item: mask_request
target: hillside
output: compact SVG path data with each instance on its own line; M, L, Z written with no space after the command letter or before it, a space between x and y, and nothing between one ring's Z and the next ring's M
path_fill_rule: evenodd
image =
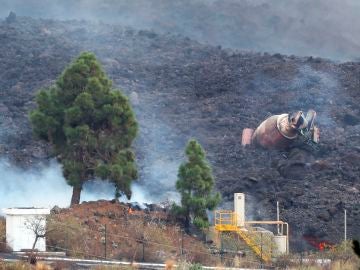
M168 34L162 35L149 31L140 31L124 27L78 21L56 21L18 17L14 23L0 22L0 154L21 167L31 167L48 160L50 156L47 146L32 139L27 113L34 105L33 97L37 89L50 85L68 63L82 51L89 50L95 53L116 86L122 89L130 98L140 124L140 134L136 144L136 149L140 171L140 184L146 187L152 197L163 200L173 195L177 169L183 157L183 150L188 138L195 137L204 146L216 177L216 184L226 201L232 201L232 193L242 191L248 194L248 217L252 219L274 219L276 200L281 202L281 218L290 223L292 233L291 240L292 247L300 249L307 247L303 237L310 236L318 240L341 241L343 233L343 208L348 209L348 237L360 237L360 184L359 180L360 144L360 117L359 113L360 63L336 63L318 58L239 52L204 45L185 37ZM255 127L270 114L282 113L301 109L305 111L310 107L318 112L317 122L321 130L321 144L318 152L297 148L287 152L267 151L253 148L243 149L240 144L242 128Z
M88 261L79 262L79 259L94 260L93 264L99 263L99 260L110 262L116 261L134 263L133 267L144 269L164 269L159 267L153 268L136 265L141 262L152 263L164 263L168 265L179 264L185 269L186 264L199 263L206 266L219 265L250 267L260 268L261 262L245 244L240 241L235 241L238 245L234 246L234 239L231 238L232 253L227 245L230 241L229 237L223 237L223 245L228 248L226 253L221 253L219 243L213 229L205 235L192 227L191 232L185 232L180 223L169 212L168 206L164 205L149 204L144 209L140 209L136 204L127 204L116 201L97 200L85 202L70 208L53 207L47 219L47 226L46 245L48 253L37 253L38 262L43 261L51 265L53 269L92 269ZM24 262L23 254L9 254L10 249L5 244L5 219L0 218L0 241L1 259L12 257L12 259L19 258ZM67 257L63 262L61 253L65 253ZM116 269L127 269L131 266L118 267ZM0 268L6 263L2 259ZM101 266L97 265L96 270Z
M114 259L126 261L135 261L164 262L168 260L179 260L182 254L187 257L189 261L197 261L214 265L220 258L211 254L207 246L198 238L184 233L180 227L164 208L154 205L143 211L133 206L129 212L129 206L115 201L109 201L85 202L72 208L62 209L55 207L52 212L48 227L50 232L47 238L47 245L50 250L66 251L67 255L86 258L101 259Z
M139 29L155 30L160 33L166 33L179 34L204 43L221 46L226 48L243 49L252 51L291 54L303 56L316 56L344 61L358 58L359 44L359 6L357 0L345 0L340 2L335 0L319 0L315 2L310 0L295 0L291 1L281 0L274 1L262 0L226 0L183 0L174 2L165 0L138 0L134 1L120 0L89 0L85 1L61 0L24 1L20 0L1 0L2 6L0 17L5 17L12 10L22 16L60 20L81 20L100 21L108 23L126 25Z

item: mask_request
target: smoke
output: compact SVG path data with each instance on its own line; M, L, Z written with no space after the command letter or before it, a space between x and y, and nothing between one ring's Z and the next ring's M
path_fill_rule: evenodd
M93 180L85 183L84 188L81 195L81 201L95 201L101 199L109 200L114 199L114 195L115 187L111 182L98 180ZM129 201L125 196L119 198L120 201L125 203L134 202L139 203L140 205L152 203L154 202L154 196L150 195L145 186L141 185L137 182L133 182L131 188L132 192L132 196Z
M34 168L26 170L21 169L14 166L6 160L0 160L0 171L1 175L0 182L1 187L0 192L0 208L15 207L51 207L55 205L64 207L69 205L71 194L71 187L67 185L62 175L60 166L55 162L51 162L48 166L44 166L40 168Z
M331 114L332 108L336 103L344 104L343 98L339 91L339 82L334 75L314 69L307 65L304 65L299 68L298 73L290 86L290 89L299 93L298 98L288 101L289 105L295 108L297 106L306 110L316 108L318 116L316 121L327 128L334 128L337 126Z
M139 141L143 141L141 150L142 152L143 158L139 160L140 174L139 185L141 185L142 189L133 190L135 196L138 196L139 191L147 191L147 198L150 198L152 202L158 203L170 200L178 202L181 199L175 189L175 181L176 183L178 169L184 156L185 138L177 134L163 122L157 119L157 114L151 114L147 113L147 116L140 112L138 112L139 117L147 117L140 120L140 130ZM144 104L141 108L146 112L154 112L154 109Z
M0 159L0 171L1 175L0 182L0 213L2 208L17 207L47 207L51 208L56 205L61 207L65 207L69 206L72 193L72 188L68 185L63 177L60 164L55 161L51 161L50 164L31 168L32 169L21 169L13 165L5 159ZM86 201L104 199L109 200L114 198L115 187L111 183L104 181L89 181L84 186L81 196L81 201ZM135 201L141 203L149 203L151 202L146 191L136 183L132 186L133 196L131 201ZM122 201L127 202L124 198Z
M296 0L292 1L282 0L275 1L267 0L228 1L214 0L185 0L177 1L155 0L138 0L134 1L120 0L20 0L0 0L1 7L0 16L5 17L11 10L20 15L63 20L76 19L82 19L127 25L140 29L152 29L158 32L180 34L202 42L236 49L308 56L317 56L344 61L358 59L358 52L360 48L360 2L355 0L321 0L317 1L307 0Z

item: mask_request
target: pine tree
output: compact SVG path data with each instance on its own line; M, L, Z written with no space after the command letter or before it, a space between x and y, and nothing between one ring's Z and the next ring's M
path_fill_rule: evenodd
M66 68L54 85L47 89L42 90L36 95L37 108L29 114L35 136L50 143L53 147L54 154L63 166L63 173L67 183L73 187L73 193L71 201L71 205L80 203L80 195L84 182L96 178L112 181L116 189L115 196L125 195L131 198L131 182L137 178L137 172L134 155L131 149L132 142L136 136L138 127L133 111L127 98L118 90L112 88L112 83L103 71L94 54L85 51L71 64Z
M178 173L178 179L176 183L176 188L181 196L181 206L174 205L174 212L185 217L185 225L187 229L192 221L195 226L199 228L205 228L209 226L206 210L212 210L220 203L220 193L213 193L214 180L211 168L206 159L204 150L198 142L194 140L190 140L188 143L185 151L188 161L180 165Z

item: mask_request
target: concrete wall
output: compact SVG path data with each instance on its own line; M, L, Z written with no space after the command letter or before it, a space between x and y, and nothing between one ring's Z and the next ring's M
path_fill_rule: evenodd
M45 227L45 222L46 215L50 213L50 209L38 208L10 208L6 209L3 209L3 211L6 215L6 240L8 245L15 251L19 251L23 249L31 249L35 239L35 233L30 229L29 229L27 224L37 222L39 222L39 225ZM46 247L45 238L39 238L35 247L37 249L40 251L46 251Z

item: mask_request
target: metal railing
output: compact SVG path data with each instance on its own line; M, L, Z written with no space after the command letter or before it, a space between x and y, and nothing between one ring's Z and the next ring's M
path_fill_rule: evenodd
M223 210L219 211L215 211L215 229L218 231L235 231L238 229L237 224L237 215L232 211L226 210Z
M251 225L244 227L238 226L238 218L235 212L228 210L220 210L215 212L215 230L222 232L233 232L237 233L240 237L253 252L265 262L270 262L272 257L273 241L269 234L264 234L264 232L255 230Z

